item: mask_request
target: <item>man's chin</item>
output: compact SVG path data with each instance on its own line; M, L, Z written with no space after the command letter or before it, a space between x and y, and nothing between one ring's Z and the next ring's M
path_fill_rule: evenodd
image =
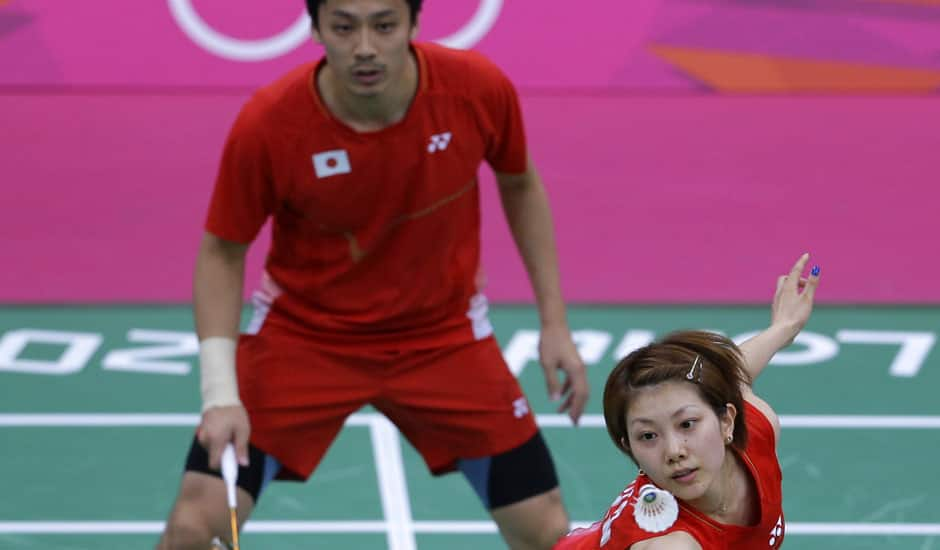
M353 96L361 98L373 98L381 95L385 88L384 84L368 85L364 85L353 83L346 88Z

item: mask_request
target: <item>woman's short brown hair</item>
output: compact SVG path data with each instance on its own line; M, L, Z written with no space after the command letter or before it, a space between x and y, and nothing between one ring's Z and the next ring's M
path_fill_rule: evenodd
M741 384L751 385L751 379L744 368L742 352L730 339L717 333L702 331L676 331L653 343L634 351L618 362L608 377L603 396L604 417L608 433L615 445L637 463L629 446L626 414L638 390L668 381L686 382L695 386L700 396L720 418L726 413L726 404L731 403L737 410L732 444L742 451L748 441Z

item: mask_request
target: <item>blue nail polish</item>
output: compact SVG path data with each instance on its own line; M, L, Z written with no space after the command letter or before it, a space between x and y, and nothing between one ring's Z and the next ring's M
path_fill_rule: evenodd
M820 268L818 265L814 265L811 271L811 275L814 276L818 276L820 273Z

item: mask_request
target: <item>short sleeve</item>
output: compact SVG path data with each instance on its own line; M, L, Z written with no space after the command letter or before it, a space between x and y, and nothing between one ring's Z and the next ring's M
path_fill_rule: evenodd
M252 100L243 108L230 131L224 147L217 177L209 206L205 227L207 231L223 239L246 244L254 240L267 218L273 211L275 201L270 158L264 137L262 121L257 105Z
M482 100L492 132L488 145L485 158L495 172L510 174L519 174L525 172L528 166L528 158L523 119L517 91L507 76L490 63L486 70L486 87L482 95Z
M761 452L766 452L775 453L776 444L773 426L770 421L761 410L749 402L745 401L745 421L748 432L748 449L752 448Z

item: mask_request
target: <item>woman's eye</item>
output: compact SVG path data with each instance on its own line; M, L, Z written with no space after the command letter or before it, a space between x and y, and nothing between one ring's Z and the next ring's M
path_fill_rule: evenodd
M641 434L640 435L640 439L645 441L649 441L655 439L656 435L655 433L649 432L645 432Z
M696 420L692 419L690 419L682 422L680 425L683 429L690 429L695 426Z

